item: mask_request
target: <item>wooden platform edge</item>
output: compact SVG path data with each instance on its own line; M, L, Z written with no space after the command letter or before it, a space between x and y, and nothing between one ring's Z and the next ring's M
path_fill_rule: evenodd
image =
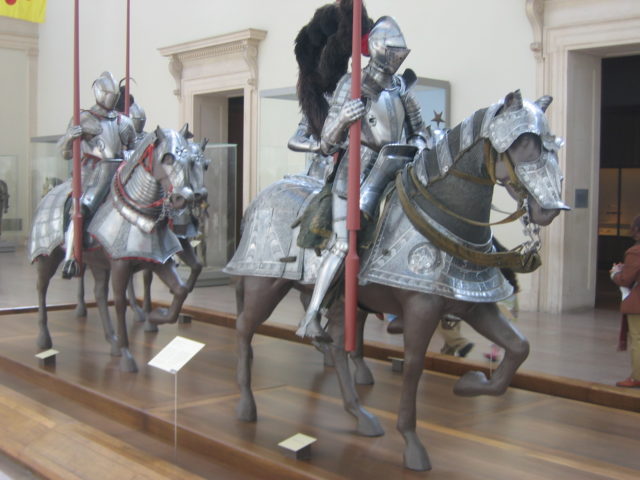
M149 412L125 403L84 386L69 382L48 371L47 367L28 366L0 354L0 368L7 374L26 381L31 384L72 401L77 402L93 410L100 415L123 424L135 430L149 434L168 443L174 442L174 424ZM240 470L247 475L254 475L258 478L263 478L267 473L269 478L299 480L316 479L321 472L310 470L308 466L297 468L295 462L286 462L279 458L268 458L256 451L229 444L214 438L208 437L192 429L178 425L178 447L206 456L223 465ZM18 457L8 452L9 456L31 468L31 462L27 459Z
M163 459L151 455L89 425L0 384L0 404L3 408L0 416L4 418L3 423L10 423L11 435L0 435L0 451L32 473L47 479L93 478L105 468L110 468L110 475L134 476L138 478L171 479L199 479L203 477L191 473ZM78 451L69 452L68 456L58 454L66 449L80 448L89 438L97 447L82 449L83 462L69 462Z

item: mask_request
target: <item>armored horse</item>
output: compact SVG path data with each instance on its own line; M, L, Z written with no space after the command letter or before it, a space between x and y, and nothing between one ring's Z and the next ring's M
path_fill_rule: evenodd
M186 287L188 292L192 291L203 268L203 263L196 253L191 241L198 236L201 228L200 219L205 215L208 196L208 192L205 182L205 175L211 161L204 154L208 140L204 139L201 143L189 142L189 177L190 187L193 192L193 201L178 215L173 218L172 225L172 231L178 237L182 250L176 254L181 261L189 267L189 276L186 281ZM143 272L143 298L142 307L137 304L133 282L129 282L128 291L129 303L139 322L145 322L145 331L157 331L157 324L148 323L148 316L152 309L151 294L151 287L153 272L146 268ZM190 133L186 130L184 135L188 137Z
M455 384L454 393L466 396L503 394L530 350L528 342L500 312L495 303L511 295L512 288L499 270L506 266L518 272L529 272L540 266L538 228L549 224L566 206L561 199L561 175L556 154L563 142L551 133L544 113L552 99L545 96L532 103L515 91L489 107L476 111L456 127L440 136L432 149L424 151L404 165L387 193L371 247L362 253L358 293L359 304L371 311L400 315L404 323L404 373L396 428L405 439L404 466L411 470L430 470L430 459L416 432L416 394L427 348L439 320L447 313L455 314L492 342L505 349L504 358L490 379L478 371L467 372ZM263 191L246 212L240 246L225 271L238 277L237 378L241 394L237 410L238 418L253 422L257 416L251 385L252 338L258 326L266 320L291 287L305 292L312 286L320 259L313 250L298 249L291 226L320 185L304 177L292 177L281 180ZM336 301L327 311L329 332L335 341L331 347L346 410L358 419L357 433L367 435L383 434L378 420L361 406L347 367L347 358L342 345L342 301ZM502 254L494 251L489 220L494 185L503 185L519 205L518 212L530 237L523 245ZM382 161L388 161L381 150Z
M111 355L122 356L120 366L123 371L137 372L137 365L130 351L126 323L126 287L133 272L149 267L168 285L174 296L169 310L155 310L148 316L151 322L164 323L176 320L188 292L170 257L181 250L180 243L168 226L169 218L186 207L193 197L189 182L188 148L187 139L177 131L157 128L154 132L148 133L129 158L122 162L113 178L108 196L90 221L83 251L84 262L90 267L95 279L95 294L106 339L111 345ZM70 182L68 181L52 189L41 201L36 211L28 247L29 259L37 265L37 287L39 307L39 332L37 344L40 349L51 348L52 342L47 323L46 293L51 278L64 257L65 205L70 194ZM111 278L118 325L116 336L109 315L107 301L109 276Z

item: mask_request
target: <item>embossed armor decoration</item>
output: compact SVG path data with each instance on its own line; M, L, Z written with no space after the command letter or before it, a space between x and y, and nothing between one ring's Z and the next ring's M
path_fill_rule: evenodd
M350 99L351 85L351 75L347 74L340 80L331 99L329 111L323 127L320 142L320 152L326 155L341 151L341 156L333 186L332 210L333 214L333 237L328 246L329 253L324 257L309 307L297 333L302 336L309 335L322 340L328 340L316 318L325 295L342 264L348 247L346 226L348 153L347 132L351 124L362 118L361 151L361 182L364 181L361 196L361 209L369 214L375 209L379 196L389 178L385 170L396 171L400 165L388 161L380 152L385 145L405 141L421 149L426 146L427 134L420 112L420 108L410 89L416 75L411 72L402 77L395 74L409 52L398 24L392 17L384 16L375 23L369 35L368 46L371 59L362 72L362 92L364 99ZM374 177L376 181L366 181L375 164L381 172Z
M80 202L85 216L90 217L96 211L108 192L111 180L124 156L124 151L133 148L136 134L132 121L127 117L119 114L115 109L119 96L119 88L111 72L104 72L94 82L92 87L96 104L89 109L81 112L79 125L70 124L65 135L60 139L58 145L62 157L68 160L72 158L72 145L75 138L81 137L82 176L82 186L83 194ZM66 233L66 254L63 269L63 278L74 277L78 269L73 257L73 219Z

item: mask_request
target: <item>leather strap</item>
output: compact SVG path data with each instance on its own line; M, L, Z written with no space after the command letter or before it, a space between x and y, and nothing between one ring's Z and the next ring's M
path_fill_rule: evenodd
M414 206L406 192L400 173L396 177L395 184L399 199L405 213L414 227L437 247L453 256L470 262L479 266L505 268L509 268L518 273L529 273L536 270L542 263L537 251L522 253L522 245L505 252L496 252L486 253L475 250L453 240L436 229L423 218Z

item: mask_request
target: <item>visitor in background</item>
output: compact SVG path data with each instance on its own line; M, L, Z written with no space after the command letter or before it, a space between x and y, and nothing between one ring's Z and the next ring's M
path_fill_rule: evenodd
M617 387L631 387L640 388L640 292L639 288L640 270L640 215L632 221L630 228L630 235L636 243L625 252L623 263L617 263L612 266L610 273L612 281L621 288L623 296L620 308L622 315L622 320L620 350L625 350L628 342L630 347L632 371L629 377L616 383Z

